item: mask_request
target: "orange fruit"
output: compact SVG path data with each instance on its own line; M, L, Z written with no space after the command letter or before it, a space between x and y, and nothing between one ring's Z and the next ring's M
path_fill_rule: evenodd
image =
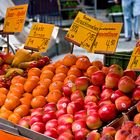
M7 121L8 117L12 114L12 111L8 110L4 110L6 111L1 111L0 114L0 118L6 119Z
M28 115L29 111L29 106L25 105L21 105L19 106L14 109L14 113L18 113L17 114L21 116L19 117L23 117L27 115Z
M55 68L56 68L61 65L63 64L63 60L61 59L57 60L54 64Z
M47 102L52 102L57 103L58 101L62 96L62 92L59 90L52 90L54 91L50 91L46 97Z
M58 73L62 73L67 74L67 73L69 69L70 68L64 65L61 65L57 67L55 71L56 75Z
M26 92L22 95L22 97L26 97L30 99L34 98L32 97L34 96L30 93Z
M106 76L109 72L109 67L103 66L101 70L102 70L103 74L104 72Z
M9 95L6 99L4 104L5 108L12 111L14 109L19 105L20 105L20 102L19 98L13 95Z
M3 106L6 98L6 95L4 94L0 94L0 106Z
M76 61L77 61L77 57L73 54L66 54L63 59L63 64L66 66L70 66L75 65Z
M32 94L34 97L39 96L39 95L46 96L48 93L48 89L45 85L41 84L39 85L35 88L33 89Z
M34 67L30 69L29 68L28 75L27 73L28 77L33 76L38 76L39 77L41 73L41 70L39 68L35 67Z
M74 76L79 77L83 75L82 71L76 67L74 66L75 67L72 66L68 72L67 74L68 76L71 75L76 75Z
M57 81L62 81L63 82L66 77L66 74L64 73L57 73L57 75L56 73L52 79L52 82Z
M76 61L76 67L80 69L81 70L87 70L88 67L92 65L91 64L90 60L84 57L80 58Z
M8 110L9 109L6 109L4 105L2 107L1 105L0 112Z
M91 75L95 72L99 70L99 68L95 66L89 66L86 71L86 75L89 77L91 77Z
M27 105L29 108L31 105L31 100L33 100L27 97L23 97L19 99L21 100L20 101L22 105Z
M89 60L88 56L84 55L81 55L77 56L77 59L82 58L87 58Z
M22 93L24 93L24 85L20 83L14 83L16 84L11 84L10 89L10 91L14 91L16 89L20 91Z
M49 87L49 91L56 90L56 89L61 90L62 90L63 82L59 81L55 81L51 83Z
M18 76L14 76L11 81L11 84L14 84L19 83L24 84L26 80L27 79L23 77L20 75L16 75Z
M30 92L28 93L32 92L33 89L37 86L39 81L39 77L37 76L33 76L29 77L26 81L24 85L24 88L25 92Z
M69 75L64 79L64 83L71 82L73 82L74 83L76 78L78 77L74 75Z
M46 79L47 78L51 80L53 78L54 74L52 71L48 70L44 70L41 74L40 76L40 80Z
M103 64L100 60L96 60L91 62L93 66L95 66L99 68L101 70L103 66Z
M31 101L31 105L33 109L34 108L44 107L44 106L46 103L47 102L44 96L38 96L34 97Z
M22 96L23 92L21 90L14 88L8 92L7 96L11 95L11 94L19 98Z
M0 90L0 95L3 94L7 95L8 93L8 89L7 89L3 87L1 87Z
M40 79L39 84L42 84L46 86L46 88L49 87L50 83L51 85L51 80L47 78L42 80L41 81Z
M42 72L46 70L49 70L53 72L54 73L55 72L55 68L54 64L49 64L47 65L42 68Z
M16 113L12 113L8 118L8 122L9 121L15 124L19 124L18 123L21 118L20 115Z

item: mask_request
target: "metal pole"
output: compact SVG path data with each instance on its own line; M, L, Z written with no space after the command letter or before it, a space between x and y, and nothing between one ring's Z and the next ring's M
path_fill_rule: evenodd
M95 18L96 18L97 6L97 0L94 0L94 10Z
M9 53L9 35L7 33L7 53Z

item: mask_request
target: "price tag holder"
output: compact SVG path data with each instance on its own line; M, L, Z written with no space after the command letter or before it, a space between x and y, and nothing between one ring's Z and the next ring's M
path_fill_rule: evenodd
M93 43L102 24L102 22L93 18L94 17L91 17L81 12L78 12L78 13L70 28L65 37L65 39L66 39L71 42L81 47L86 49L86 50L90 51Z
M131 69L137 71L139 71L140 69L140 46L136 47L135 47L132 54L130 58L130 60L128 64L127 69Z
M120 34L120 32L122 28L122 23L103 23L101 27L99 32L98 33L97 37L93 44L92 51L92 52L97 53L107 53L105 54L109 53L108 54L110 53L111 54L115 52L116 50L117 45Z
M30 32L27 38L25 43L25 47L23 48L28 49L29 49L42 52L46 51L48 49L48 45L52 34L53 28L54 30L54 25L50 24L38 23L34 23L31 28Z
M4 21L4 25L3 32L21 32L23 28L25 21L27 11L28 7L28 4L24 4L26 5L20 5L8 8L7 7L6 16Z

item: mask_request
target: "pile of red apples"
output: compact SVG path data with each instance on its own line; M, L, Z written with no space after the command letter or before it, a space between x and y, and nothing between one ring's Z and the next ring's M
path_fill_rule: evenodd
M39 108L33 109L30 116L24 117L20 120L19 125L28 128L32 130L43 134L59 140L97 140L101 138L100 134L97 131L104 126L109 123L122 114L122 112L127 112L130 107L137 103L140 99L140 76L136 76L136 72L132 70L123 70L118 64L114 64L109 67L108 73L106 74L101 70L94 72L91 77L83 76L76 78L75 82L68 82L64 84L62 88L63 92L63 95L57 103L47 103L43 108ZM119 139L118 137L114 140L126 140L124 139ZM106 139L111 140L113 139ZM103 139L101 140L107 140Z

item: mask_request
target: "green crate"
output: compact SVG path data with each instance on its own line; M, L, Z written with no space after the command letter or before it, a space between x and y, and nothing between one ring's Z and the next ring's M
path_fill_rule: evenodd
M133 51L129 52L119 52L112 54L105 54L104 59L104 64L105 66L109 66L113 64L118 64L125 70L127 68L132 52Z

